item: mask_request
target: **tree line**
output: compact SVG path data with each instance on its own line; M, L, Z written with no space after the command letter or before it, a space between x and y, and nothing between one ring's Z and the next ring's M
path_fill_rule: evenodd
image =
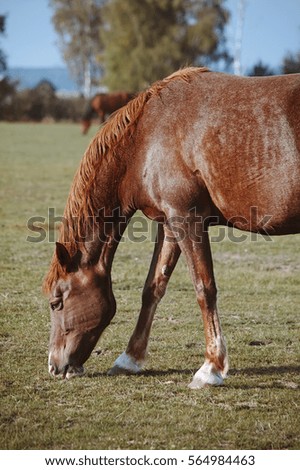
M59 37L60 48L71 73L87 95L92 84L102 82L110 91L123 90L137 92L185 65L210 65L222 62L224 66L229 65L231 59L226 48L225 27L229 18L229 13L224 6L224 0L85 0L49 0L53 13L52 20Z
M59 47L69 70L85 98L90 96L92 86L104 86L110 91L125 90L129 92L137 92L178 69L187 65L207 66L214 70L228 71L233 59L227 51L225 30L229 17L224 0L84 0L49 0L52 13L52 21L59 38ZM84 105L84 98L58 98L53 85L44 79L31 90L18 91L17 84L12 82L5 74L7 66L5 53L0 48L0 119L19 120L40 120L47 116L55 120L66 119L80 120ZM284 56L279 73L289 73L300 72L300 53ZM260 61L247 71L247 75L271 75L276 72ZM5 17L0 15L0 36L5 30Z

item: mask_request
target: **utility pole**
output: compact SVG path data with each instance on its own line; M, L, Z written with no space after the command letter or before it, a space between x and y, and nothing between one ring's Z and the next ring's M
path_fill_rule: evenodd
M246 4L246 0L238 0L237 13L237 22L235 40L234 63L233 61L234 75L241 75L242 73L241 55L242 47L243 30L244 24L245 10Z
M84 80L83 93L84 97L88 99L89 98L91 97L91 67L90 60L88 59L85 66L84 75Z
M92 52L92 47L91 43L92 39L91 29L92 13L92 0L86 0L87 16L87 23L85 26L86 29L85 34L85 41L86 41L84 53L86 57L84 68L84 74L83 94L86 99L91 98L92 79L91 74L92 62L91 58Z

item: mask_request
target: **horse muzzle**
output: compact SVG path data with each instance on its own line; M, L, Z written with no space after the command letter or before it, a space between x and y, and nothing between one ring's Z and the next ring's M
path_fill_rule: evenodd
M84 367L81 365L76 365L66 364L62 366L58 366L53 360L51 356L51 354L49 354L48 368L50 375L64 379L69 379L76 376L82 376L84 373Z

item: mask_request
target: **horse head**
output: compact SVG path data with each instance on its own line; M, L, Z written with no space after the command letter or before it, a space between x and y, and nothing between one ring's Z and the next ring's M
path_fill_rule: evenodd
M112 291L110 275L101 271L99 267L86 264L80 251L71 257L64 244L57 243L56 248L56 255L62 274L53 284L50 292L51 326L49 353L49 373L55 376L61 375L65 378L69 378L74 375L81 375L83 371L83 365L90 355L102 332L110 322L115 313L116 305Z

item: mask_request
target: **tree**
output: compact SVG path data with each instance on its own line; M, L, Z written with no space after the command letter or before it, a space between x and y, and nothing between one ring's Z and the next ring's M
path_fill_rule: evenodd
M229 56L225 48L225 40L224 29L229 17L227 10L223 8L223 0L112 0L107 3L104 14L105 23L102 29L102 39L105 47L103 57L105 73L105 82L110 90L124 89L131 91L138 91L156 80L164 77L182 66L191 65L209 65L222 59L228 62Z
M12 82L4 73L7 68L6 57L3 51L0 48L0 119L11 119L11 114L12 102L16 92L16 88L17 84L16 82ZM0 15L0 34L4 34L5 30L5 26L6 18L4 15Z
M49 80L43 79L32 89L28 90L24 94L23 98L27 105L26 109L26 113L27 117L31 120L37 121L41 121L44 117L53 116L57 100L55 93L55 87Z
M5 119L12 120L12 105L14 98L16 94L16 83L10 81L8 77L0 78L0 121Z
M0 73L6 70L6 58L4 53L0 48ZM0 15L0 34L4 34L5 30L5 24L6 18L4 15Z
M60 39L60 45L64 58L71 73L86 97L89 97L91 90L91 85L97 83L102 73L102 67L97 59L102 49L100 34L100 28L102 24L102 9L107 0L49 0L54 12L52 20Z
M253 67L248 74L250 76L267 76L274 75L274 71L266 64L264 64L260 59Z
M300 71L300 50L298 53L294 54L290 53L285 56L283 60L283 65L282 70L284 74L299 73Z

